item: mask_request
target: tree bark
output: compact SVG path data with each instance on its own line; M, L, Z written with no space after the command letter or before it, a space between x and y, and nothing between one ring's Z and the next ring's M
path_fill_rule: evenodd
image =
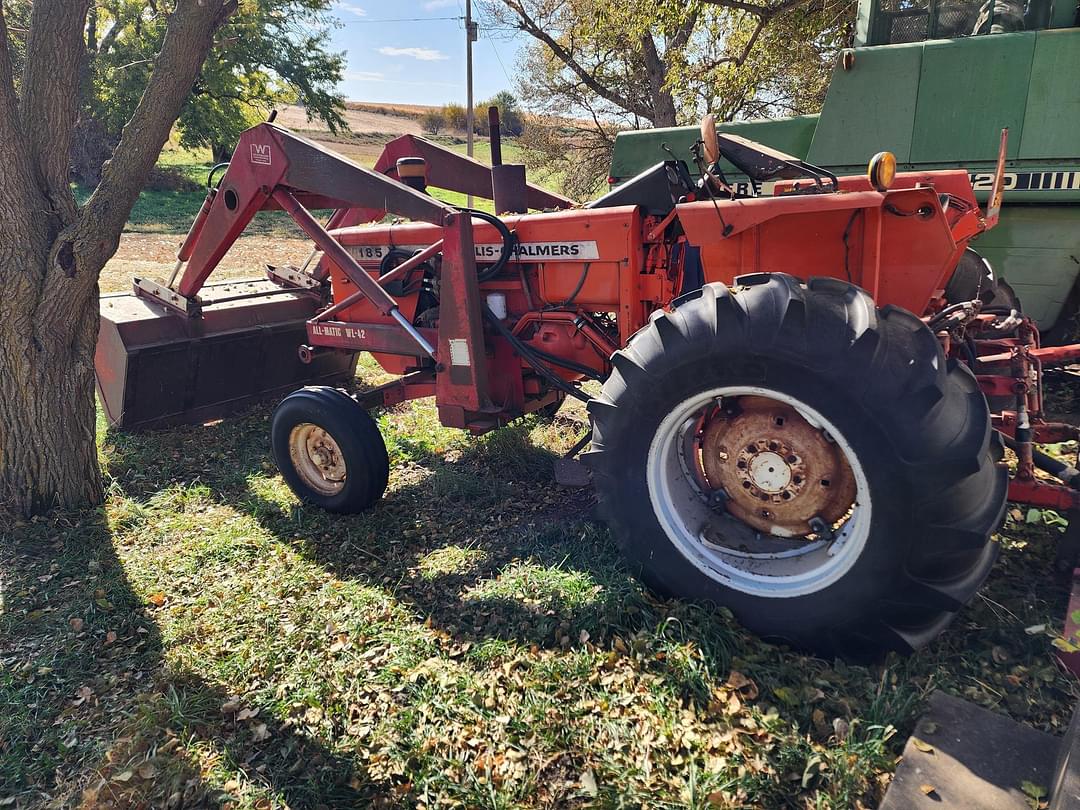
M98 329L98 276L115 251L124 224L211 47L215 30L236 7L236 0L178 0L171 15L163 45L144 95L88 203L77 208L68 181L70 147L76 120L80 66L85 55L88 0L34 0L21 97L16 94L3 7L0 2L0 220L6 225L0 232L0 505L27 515L56 507L79 508L101 502L103 492L95 442L94 358Z
M657 127L672 127L677 126L675 101L667 85L667 66L657 50L651 33L646 32L641 39L643 53L649 86L649 93L652 104L652 123Z

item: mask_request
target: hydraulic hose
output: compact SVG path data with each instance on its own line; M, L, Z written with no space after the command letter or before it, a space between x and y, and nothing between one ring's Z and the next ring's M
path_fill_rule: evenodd
M475 218L487 222L497 229L504 243L499 257L493 265L477 274L480 281L486 281L498 275L505 268L511 257L514 248L515 236L503 222L497 217L480 210L462 207L457 209Z
M575 386L565 381L541 362L541 358L552 364L559 365L597 380L603 379L594 370L586 366L554 356L526 344L511 332L484 302L482 312L499 334L511 344L519 355L554 387L584 402L588 402L591 398L582 392ZM493 265L482 272L478 273L478 280L484 281L494 277L500 273L508 263L514 247L515 237L502 220L486 212L467 208L458 209L494 226L502 238L503 244L499 257Z
M1037 468L1057 478L1073 489L1080 489L1080 471L1073 467L1033 447L1032 452L1032 460ZM1008 448L1014 452L1018 452L1018 444L1015 439L1001 432L1002 440Z
M514 335L510 331L484 303L482 308L483 314L491 323L499 334L511 344L520 356L554 387L584 402L588 402L591 398L576 387L564 380L542 363L538 357L534 355L534 350Z

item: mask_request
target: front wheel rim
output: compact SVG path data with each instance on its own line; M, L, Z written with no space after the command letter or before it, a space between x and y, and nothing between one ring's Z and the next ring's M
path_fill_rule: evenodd
M816 410L786 393L755 386L726 386L697 393L675 406L659 425L650 446L646 466L646 481L652 508L662 531L679 553L712 580L743 593L766 598L785 598L807 595L826 588L848 573L860 556L869 536L872 506L868 481L859 459L839 429ZM701 472L700 443L695 441L707 413L740 397L765 398L794 413L836 445L853 478L854 497L844 516L830 524L818 521L813 532L802 536L775 536L735 518L726 506L727 492L712 488ZM773 452L762 446L762 457L770 458ZM788 483L784 476L775 481L776 488ZM771 479L761 479L762 485L773 486Z
M344 489L347 472L344 457L339 446L333 436L324 429L312 423L301 423L291 429L288 443L290 459L293 467L303 482L307 487L320 495L330 497L338 494Z

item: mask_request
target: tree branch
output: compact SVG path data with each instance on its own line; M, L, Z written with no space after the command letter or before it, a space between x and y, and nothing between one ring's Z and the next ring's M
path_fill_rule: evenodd
M505 4L517 15L519 28L545 44L559 60L581 80L591 90L608 101L651 121L654 114L652 110L603 85L575 59L573 55L538 25L528 14L519 0L504 0Z
M85 47L84 34L89 0L34 0L21 95L22 127L28 141L30 155L44 191L61 223L65 224L74 217L75 205L68 182L71 142L78 109L78 88Z
M704 0L704 2L721 7L745 12L763 20L767 21L784 12L801 5L808 3L812 0L784 0L772 5L761 5L754 3L744 2L744 0Z
M767 24L767 20L763 18L758 18L754 30L739 55L722 57L712 61L704 67L706 71L712 70L724 64L730 64L740 68L748 59L753 48Z
M97 250L106 260L113 250L145 178L153 167L190 92L200 68L212 46L214 33L237 8L237 0L179 0L169 20L164 41L153 71L137 108L124 129L122 137L110 160L104 166L100 183L80 214L80 235L87 238L84 248L98 241Z

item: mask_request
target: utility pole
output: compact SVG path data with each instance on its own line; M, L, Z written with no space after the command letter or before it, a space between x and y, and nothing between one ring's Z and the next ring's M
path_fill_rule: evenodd
M467 71L467 155L473 158L474 150L474 134L475 122L473 90L473 73L472 44L477 38L477 28L471 17L471 0L465 0L466 57ZM467 206L472 208L473 198L470 193L467 197Z

